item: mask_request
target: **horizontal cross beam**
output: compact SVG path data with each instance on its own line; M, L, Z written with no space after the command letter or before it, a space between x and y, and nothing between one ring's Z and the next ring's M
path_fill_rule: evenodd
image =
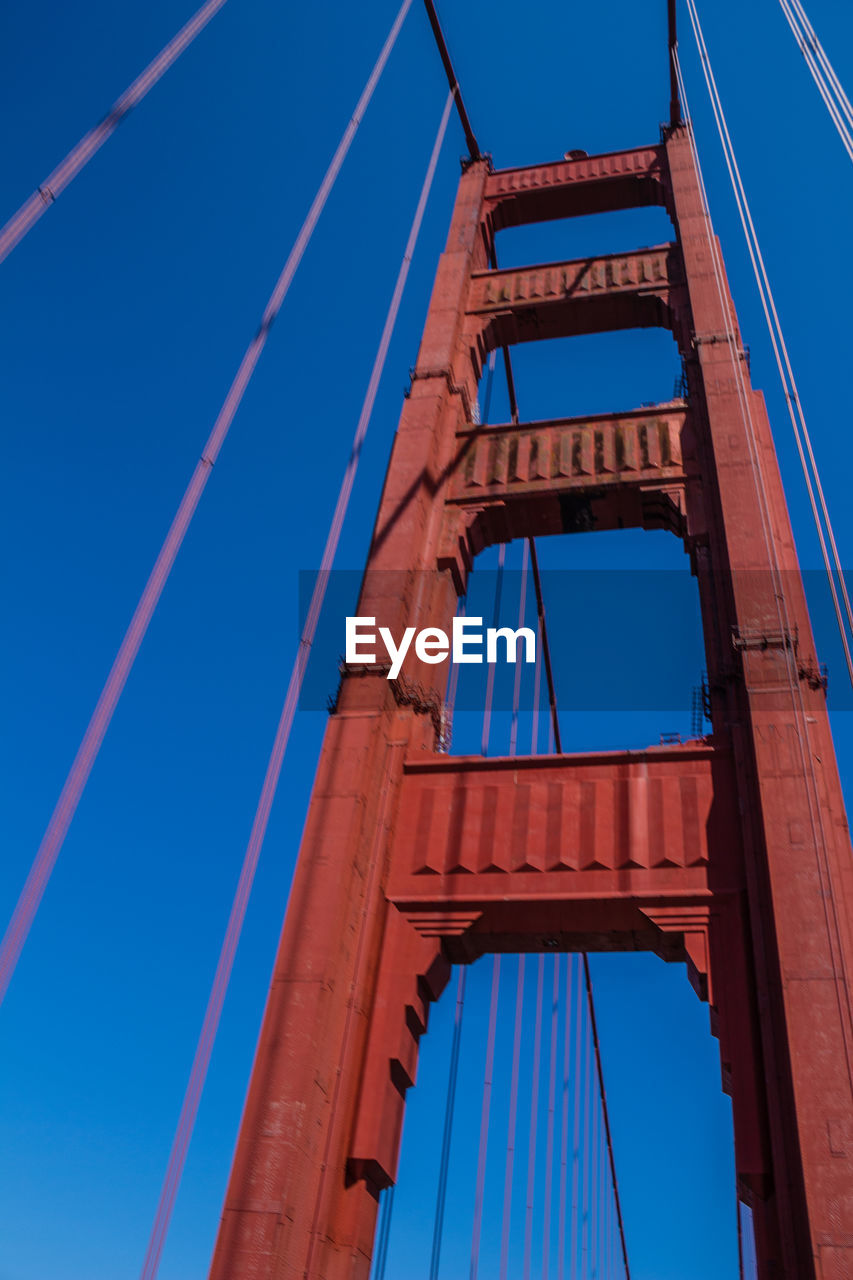
M519 225L622 209L666 204L668 200L665 155L662 147L653 146L592 156L570 152L565 159L552 163L500 170L490 173L486 182L484 207L488 224L493 232Z

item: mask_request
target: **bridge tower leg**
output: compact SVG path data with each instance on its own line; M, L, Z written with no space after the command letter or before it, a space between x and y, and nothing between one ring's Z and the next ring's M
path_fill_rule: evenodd
M415 1079L418 1041L452 965L494 951L645 949L684 962L697 993L709 1001L734 1115L738 1192L753 1208L761 1280L840 1280L853 1274L853 1028L848 973L853 963L851 849L822 683L764 401L753 389L717 245L709 235L688 133L679 124L657 146L500 172L478 159L464 170L412 382L394 442L357 612L399 633L407 626L447 629L479 550L522 536L633 526L669 529L685 543L698 584L705 639L713 733L694 742L633 752L485 760L442 753L444 667L409 661L395 681L379 661L346 668L324 741L211 1269L213 1280L367 1280L379 1192L395 1179L406 1090ZM522 341L652 325L669 327L685 360L685 397L631 412L532 424L477 427L472 407L489 350ZM651 204L667 209L675 232L670 244L595 259L508 270L490 269L496 233L509 226Z

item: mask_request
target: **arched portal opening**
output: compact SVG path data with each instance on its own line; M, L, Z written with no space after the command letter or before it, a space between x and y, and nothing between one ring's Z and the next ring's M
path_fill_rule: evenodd
M511 1275L599 1277L624 1275L594 1051L580 955L501 955L498 970L494 1053L489 1055L490 1016L495 992L495 958L487 956L467 967L454 1115L440 1244L440 1276L455 1277ZM712 1280L739 1274L731 1103L721 1089L719 1047L709 1032L708 1011L690 991L681 964L665 965L653 954L608 954L590 956L595 1012L626 1245L633 1274ZM436 1211L454 1030L459 1014L456 974L433 1012L429 1034L422 1041L417 1088L410 1090L387 1246L385 1276L428 1277L434 1256ZM643 1160L619 1158L642 1149ZM484 1081L489 1080L488 1108L484 1108Z

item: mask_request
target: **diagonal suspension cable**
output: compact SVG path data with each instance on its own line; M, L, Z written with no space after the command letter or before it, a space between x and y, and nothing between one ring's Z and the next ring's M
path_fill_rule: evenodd
M393 47L412 0L404 0L396 18L265 309L260 326L247 349L192 476L116 656L62 790L0 948L0 1000L1 1004L40 902L117 705L201 497L279 311Z
M0 263L6 258L106 141L130 112L147 94L224 5L227 0L207 0L116 101L102 120L81 139L0 230Z
M265 776L218 965L170 1156L141 1279L154 1280L191 1135L260 851L261 850L306 669L352 489L363 442L366 435L409 268L452 107L452 94L448 94L378 349L326 543Z
M849 122L853 126L853 106L843 88L807 15L801 0L790 0L791 5L797 13L814 51L837 97L839 105Z
M749 254L793 430L841 638L849 677L853 685L853 656L850 649L853 636L853 614L832 525L805 417L746 194L694 0L687 0L687 6L713 111ZM675 56L683 92L683 81L676 51ZM839 589L844 602L845 623L839 598ZM832 551L831 562L826 543L827 537ZM818 501L823 520L818 513Z
M811 74L849 158L853 161L853 108L801 4L796 0L780 0L780 5Z
M711 224L707 195L688 113L688 137L698 181L703 215L719 301L728 337L733 376L738 391L751 464L754 474L763 541L773 577L778 621L781 631L790 631L791 625L777 551L773 542L770 526L770 505L763 473L757 435L750 407L749 393L735 352L732 314L726 295L723 269L718 244ZM809 743L808 719L795 664L789 651L786 672L788 689L795 714L795 729L799 761L805 781L811 831L818 859L817 868L821 884L825 886L824 900L827 905L825 919L830 938L837 937L839 923L830 888L832 874L824 861L827 837L819 801L819 789L814 760ZM845 1054L853 1062L853 1029L847 1016L839 1006L844 1032ZM844 956L838 952L837 942L832 947L832 968L840 982L847 982ZM711 80L715 86L706 49L705 53L706 85ZM693 34L701 34L696 11ZM712 107L718 105L711 93ZM681 76L682 94L685 86Z

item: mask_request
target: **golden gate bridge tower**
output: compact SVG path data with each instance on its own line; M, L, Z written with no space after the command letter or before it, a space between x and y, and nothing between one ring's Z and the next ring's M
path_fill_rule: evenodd
M836 1280L853 1275L853 1122L851 1118L851 848L819 667L764 400L754 388L719 248L708 218L690 131L682 121L674 82L671 119L659 143L502 171L480 152L463 110L469 147L412 379L394 442L357 611L391 628L449 626L479 553L489 545L582 529L663 528L684 542L699 587L713 731L703 739L629 752L494 758L449 756L440 750L444 677L414 658L394 680L380 663L346 664L321 755L212 1265L212 1280L365 1280L370 1270L379 1192L395 1181L406 1091L414 1081L419 1039L452 966L488 953L641 949L685 961L695 991L709 1003L734 1117L738 1193L753 1209L759 1277ZM519 343L650 325L672 332L687 371L683 398L633 412L487 426L474 421L479 380L491 352ZM500 270L495 249L505 227L648 205L663 206L673 224L670 243L589 259ZM459 105L458 88L436 22L438 39Z
M586 954L643 950L682 964L698 997L707 1002L733 1116L737 1199L751 1208L758 1280L853 1280L853 861L825 694L764 397L755 389L703 183L676 53L675 0L668 0L671 113L656 142L599 155L573 150L551 163L499 169L476 141L433 2L424 0L450 90L353 445L258 806L141 1277L155 1280L248 899L354 475L449 113L456 104L468 149L381 495L356 612L400 636L406 629L451 631L481 552L521 539L530 550L553 723L553 752L533 755L450 755L446 749L451 710L445 667L417 648L400 665L347 658L326 729L212 1261L210 1280L369 1280L381 1197L397 1181L406 1094L415 1082L420 1038L452 972L488 955L581 954L602 1104L598 1177L612 1176L621 1259L570 1280L630 1280ZM705 654L707 734L633 750L571 753L562 750L534 539L627 528L662 530L683 544L698 589ZM113 664L0 947L1 1001L148 625L272 326L412 2L404 1L227 394ZM654 327L670 332L684 368L677 398L625 412L585 415L524 422L516 404L510 353L520 343ZM500 268L503 230L652 205L665 211L672 228L667 243L581 259ZM0 231L1 262L226 2L208 0ZM853 111L798 0L780 0L787 19L853 157ZM479 418L480 380L500 350L506 363L511 421L494 424ZM843 642L853 680L853 615L819 481L817 487L837 570L831 584L841 630L840 585L851 629ZM693 0L686 0L721 136L727 136ZM751 224L732 151L725 152L745 229ZM749 241L765 311L775 313L762 263Z

